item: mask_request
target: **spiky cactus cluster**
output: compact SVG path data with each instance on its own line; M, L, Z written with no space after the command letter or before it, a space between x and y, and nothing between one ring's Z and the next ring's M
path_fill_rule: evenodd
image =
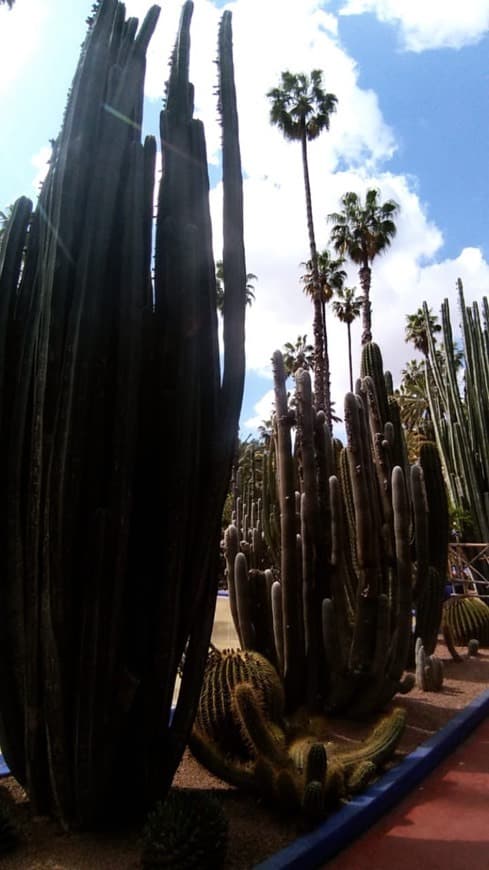
M227 849L228 833L228 823L222 807L216 798L206 793L188 789L172 789L163 803L159 803L149 815L143 833L143 847L141 863L144 870L157 870L157 868L170 868L174 870L216 870L223 866Z
M235 785L261 794L285 811L302 813L314 822L323 816L341 800L365 787L394 752L405 726L405 710L396 710L379 722L367 739L354 749L341 747L327 739L328 722L322 717L315 717L313 721L303 713L291 718L284 718L277 708L276 684L279 679L276 673L273 692L262 692L257 672L263 669L265 684L270 685L270 665L261 657L247 658L247 667L243 668L244 657L242 651L226 651L220 655L217 651L208 659L207 676L189 746L197 759L216 775ZM254 682L240 680L240 673L246 678L253 672ZM214 702L209 702L209 687L212 683Z
M276 413L272 443L274 475L263 481L275 488L280 516L280 564L267 569L252 569L243 542L243 531L231 525L225 539L231 610L242 645L261 652L276 666L284 679L287 709L292 710L305 703L308 707L361 716L380 709L398 691L408 690L413 681L401 679L411 654L414 658L414 637L420 636L429 654L433 651L440 622L448 541L443 518L448 516L440 465L434 445L427 445L420 464L410 468L397 406L387 392L379 346L369 343L362 353L362 375L355 392L345 396L346 447L332 440L322 412L315 412L308 372L297 374L296 408L293 416L288 408L283 361L279 352L274 355ZM416 627L412 636L412 606L416 608ZM296 425L295 445L292 449L291 428ZM256 552L254 529L248 538ZM262 499L262 505L272 502L269 494ZM438 517L443 529L438 533L435 527Z
M475 539L479 541L489 541L489 306L487 298L483 297L481 306L475 301L470 307L465 302L461 279L457 281L459 309L461 317L462 343L464 350L464 396L461 395L448 298L444 300L441 309L443 345L435 345L432 334L427 330L429 350L427 385L431 419L443 464L446 484L452 505L463 513L470 513ZM425 319L429 318L428 305L424 303Z

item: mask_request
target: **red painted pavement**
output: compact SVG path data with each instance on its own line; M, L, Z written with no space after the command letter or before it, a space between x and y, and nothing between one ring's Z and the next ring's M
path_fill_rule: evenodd
M422 870L489 870L489 720L485 720L461 746L392 811L340 854L323 865L328 870Z

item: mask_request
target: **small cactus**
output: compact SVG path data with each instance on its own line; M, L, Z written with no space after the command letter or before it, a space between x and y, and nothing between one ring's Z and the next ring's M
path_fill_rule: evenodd
M479 651L479 640L473 638L468 641L467 650L469 657L474 657L478 655Z
M155 868L172 868L172 870L215 870L223 865L227 847L228 823L223 810L217 799L205 793L190 789L171 790L164 803L159 803L149 815L143 834L142 867L148 870Z
M415 658L416 660L416 685L423 691L440 691L443 683L443 665L441 659L433 655L426 655L421 638L418 638L416 642Z

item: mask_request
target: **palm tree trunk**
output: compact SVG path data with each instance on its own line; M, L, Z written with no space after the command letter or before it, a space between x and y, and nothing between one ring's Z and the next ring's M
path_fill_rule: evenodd
M325 400L325 382L329 383L329 362L325 348L325 334L323 321L318 272L318 258L315 238L312 208L312 200L308 165L306 132L304 128L301 140L304 181L306 201L307 225L309 239L312 273L314 289L313 301L314 311L313 324L314 346L314 388L316 408L324 410L329 428L331 429L331 413L330 402Z
M371 305L370 298L371 270L366 260L359 271L359 277L362 290L363 299L362 308L362 331L361 342L362 346L372 341L371 322Z
M327 409L327 421L330 432L332 433L331 389L330 384L329 354L328 353L328 341L326 319L326 303L323 297L321 301L323 350L324 354L323 384L324 388L324 408Z
M351 334L351 324L348 320L347 324L348 346L349 369L350 383L350 391L353 392L353 380L352 357Z

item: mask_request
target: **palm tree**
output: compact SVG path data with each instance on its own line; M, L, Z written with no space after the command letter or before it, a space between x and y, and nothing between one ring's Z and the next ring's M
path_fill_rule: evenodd
M359 275L363 298L362 309L362 346L372 340L370 291L371 281L371 264L375 257L387 250L396 233L394 219L400 208L394 200L388 200L384 203L380 203L380 191L376 189L368 189L363 205L358 193L348 192L341 199L342 211L329 214L327 219L334 224L331 233L331 240L336 251L342 255L347 254L353 262L359 265Z
M350 389L353 393L353 377L352 360L351 337L351 323L360 315L362 302L362 297L355 296L355 288L341 287L336 290L336 298L332 304L334 313L342 323L345 323L347 327Z
M428 324L426 321L423 308L419 308L414 314L406 315L405 342L411 342L417 350L421 352L426 359L429 353L428 333L432 335L435 341L435 334L441 332L442 328L438 322L437 316L432 313L432 308L428 309Z
M309 238L314 310L313 325L315 356L314 377L314 386L316 406L325 410L329 426L331 426L329 359L323 329L321 295L321 290L318 272L318 256L315 238L308 161L307 143L317 138L323 130L329 130L330 116L336 109L337 100L336 96L323 90L322 83L322 72L316 69L308 76L303 73L296 74L286 71L281 73L281 85L269 91L266 96L271 100L270 120L272 124L277 125L287 140L301 142L302 161L306 202L307 225Z
M333 296L334 291L343 287L347 272L341 268L345 262L343 258L334 259L327 249L317 254L317 262L318 291L321 299L321 310L323 337L323 343L325 358L327 358L328 345L326 315L326 306ZM304 286L304 292L314 300L315 285L311 259L302 264L307 270L301 278Z
M314 349L312 345L307 343L307 335L298 335L295 343L289 342L285 343L282 351L285 370L288 375L292 375L300 369L309 370L313 369L314 359Z
M0 245L4 236L5 236L8 225L13 213L14 205L9 205L4 210L0 210Z
M430 418L428 393L426 383L426 366L425 361L411 360L401 372L401 383L396 395L400 408L401 420L407 431L422 432L426 423Z
M217 309L222 315L224 306L224 295L225 291L224 284L223 261L220 260L216 262L216 303ZM246 283L245 287L246 293L246 304L251 305L255 299L254 285L252 282L258 280L257 276L253 273L246 273Z

